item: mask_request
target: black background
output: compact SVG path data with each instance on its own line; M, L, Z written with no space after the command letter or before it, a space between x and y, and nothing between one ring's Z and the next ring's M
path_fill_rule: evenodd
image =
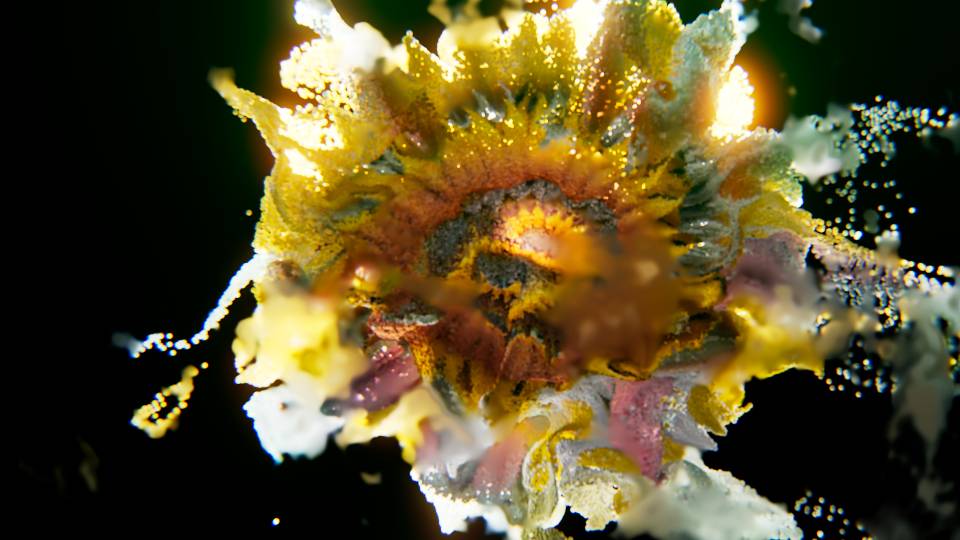
M210 67L234 67L239 85L287 105L295 98L280 87L276 64L311 34L292 21L292 0L229 1L211 0L75 5L68 39L58 40L53 68L70 74L67 82L42 88L57 119L30 132L35 140L55 139L59 151L38 153L33 183L42 192L22 204L36 219L23 224L38 235L15 259L18 276L11 287L28 301L9 332L28 347L6 360L28 370L10 376L16 391L8 413L14 420L16 515L36 526L172 534L182 531L299 532L319 537L439 538L435 515L412 482L394 441L379 440L369 447L331 448L316 460L288 460L278 467L261 448L242 407L252 389L235 385L230 345L233 325L254 306L250 297L239 300L221 332L205 345L176 360L154 353L133 361L109 343L115 331L140 335L163 330L187 337L197 329L235 269L249 257L263 179L272 162L253 125L240 123L206 82ZM806 14L827 33L818 46L792 35L773 1L746 4L761 11L761 24L741 58L758 88L759 123L779 129L787 115L824 113L827 103L866 102L878 93L905 104L960 109L956 31L960 10L955 2L819 0ZM774 501L790 504L809 489L859 516L871 516L904 487L887 464L888 398L831 392L813 374L791 373L747 386L755 409L736 424L707 463L725 468ZM947 143L924 144L904 136L897 160L888 169L866 169L879 180L895 179L918 215L896 217L904 237L901 255L932 263L958 265L956 199L960 160ZM185 363L209 362L178 430L155 442L128 424L130 413L162 386L174 382ZM395 43L408 27L431 45L442 27L426 13L427 0L337 2L347 22L369 21ZM92 493L77 470L88 446L97 457L97 489ZM718 2L678 1L685 22ZM383 483L372 487L360 481L360 471L383 473ZM836 210L822 206L811 193L811 208L825 216ZM474 523L468 537L482 537L482 527ZM52 217L55 233L39 232ZM956 413L950 437L957 438ZM564 523L575 531L576 517Z

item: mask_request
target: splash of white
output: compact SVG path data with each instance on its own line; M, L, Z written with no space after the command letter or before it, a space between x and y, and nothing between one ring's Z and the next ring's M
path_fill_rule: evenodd
M671 469L663 483L651 490L626 512L621 520L618 532L632 535L644 532L663 538L693 538L723 540L803 538L791 514L783 506L772 503L759 495L756 491L726 472L712 470L704 465L698 451L688 447L684 459Z
M814 44L818 43L824 34L823 30L815 26L809 18L801 15L802 11L813 6L813 0L780 0L779 6L779 10L789 16L789 20L788 24L791 31L807 41Z
M743 45L748 35L756 30L758 26L758 19L755 13L745 14L744 8L741 0L724 0L719 11L728 13L734 24L735 31L738 37L737 39L741 42L737 50Z
M243 407L247 414L251 418L263 448L278 463L282 461L284 454L294 457L304 456L311 459L324 452L330 435L344 425L343 418L321 414L319 411L321 404L317 395L308 388L304 391L298 391L290 385L283 384L254 393Z
M815 116L788 119L780 135L782 142L792 151L793 157L792 168L805 176L811 184L815 184L823 177L840 172L847 174L853 173L863 161L854 141L849 135L854 126L854 121L850 108L830 103L826 118Z
M294 16L297 23L312 29L322 38L334 44L339 48L338 65L345 70L359 69L363 71L371 71L379 59L389 57L392 52L389 43L378 30L363 21L351 27L345 23L330 0L298 0L295 5Z
M350 27L346 24L330 0L298 0L294 7L294 19L298 24L312 29L320 36L327 39L335 39L350 31Z

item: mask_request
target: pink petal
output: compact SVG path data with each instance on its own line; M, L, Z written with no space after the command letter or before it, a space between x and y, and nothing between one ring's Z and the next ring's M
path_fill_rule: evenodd
M371 368L351 381L351 395L349 400L351 405L370 410L377 410L396 402L402 394L419 383L420 377L412 355L397 341L383 341L378 343L370 354Z
M663 454L662 427L663 398L671 394L673 386L672 379L658 378L644 381L617 381L611 405L610 430L610 440L612 445L623 452L633 460L645 476L655 480L659 472Z

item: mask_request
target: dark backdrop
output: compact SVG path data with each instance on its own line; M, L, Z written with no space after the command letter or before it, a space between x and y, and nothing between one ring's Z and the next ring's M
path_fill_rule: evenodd
M222 332L181 359L149 354L135 361L110 345L114 331L142 334L165 329L185 337L197 329L235 269L248 258L263 179L272 163L252 124L241 124L205 81L210 67L234 67L239 85L288 105L294 97L279 86L276 64L310 33L292 22L292 0L227 1L223 0L89 4L72 8L69 38L56 38L59 68L70 75L67 84L46 88L59 120L42 132L62 142L63 151L41 155L37 163L52 173L36 186L67 194L46 210L63 220L55 235L44 233L20 259L39 286L18 287L34 300L13 329L29 328L26 351L8 360L29 368L13 379L15 401L8 411L15 420L15 514L36 526L172 534L187 530L297 532L321 537L439 538L435 515L412 482L392 440L342 451L333 445L321 458L272 464L241 408L252 390L232 384L231 328L253 305L248 296L237 303ZM821 44L814 46L791 34L774 1L747 4L761 9L761 27L742 54L760 95L759 122L779 128L788 114L823 113L828 102L868 101L878 93L906 104L960 109L956 33L960 10L955 2L819 0L807 14L827 32ZM812 374L794 373L747 385L755 409L738 422L707 462L727 469L773 500L790 504L809 489L859 516L872 515L902 489L894 469L887 465L886 421L890 410L885 398L831 392ZM955 195L960 163L948 144L924 144L904 137L899 158L876 178L894 179L919 214L897 218L904 236L902 255L934 263L959 265ZM183 364L209 362L178 430L155 442L128 425L130 413L162 385L176 381ZM338 2L347 21L368 20L395 43L408 27L432 44L441 27L425 13L427 0ZM678 1L685 22L718 2ZM95 491L78 470L82 463L97 463ZM381 485L364 485L360 471L383 473ZM573 532L583 523L569 517L564 525ZM481 527L473 526L468 537L482 537Z

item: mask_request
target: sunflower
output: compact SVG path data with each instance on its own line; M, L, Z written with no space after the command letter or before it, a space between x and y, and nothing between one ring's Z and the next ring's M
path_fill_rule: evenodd
M242 119L254 121L276 160L266 185L255 240L256 257L238 275L225 304L252 280L259 307L238 326L234 347L239 382L260 388L246 406L265 449L276 459L322 453L332 433L340 446L396 436L425 496L435 505L443 532L462 529L467 518L483 516L489 529L531 538L552 538L566 508L586 516L588 529L601 529L614 520L627 532L698 537L777 538L801 535L791 515L728 474L707 468L699 458L748 407L743 404L745 381L799 367L821 374L825 357L843 347L851 333L878 322L879 313L833 296L852 263L871 275L862 282L886 299L879 312L899 312L907 265L893 255L866 251L801 208L802 167L788 135L752 126L753 102L748 74L734 62L750 26L739 3L730 1L684 26L673 6L661 0L580 0L570 7L531 12L509 2L497 17L482 17L472 0L454 7L435 0L430 10L447 25L433 53L409 34L395 47L365 22L349 27L327 0L299 0L294 16L319 36L295 48L280 69L282 84L301 98L301 104L287 109L236 86L226 70L212 73L212 83ZM226 311L223 304L196 337L174 342L163 336L146 345L181 351L203 340ZM806 267L812 258L825 270L813 277ZM837 132L806 126L822 139Z

